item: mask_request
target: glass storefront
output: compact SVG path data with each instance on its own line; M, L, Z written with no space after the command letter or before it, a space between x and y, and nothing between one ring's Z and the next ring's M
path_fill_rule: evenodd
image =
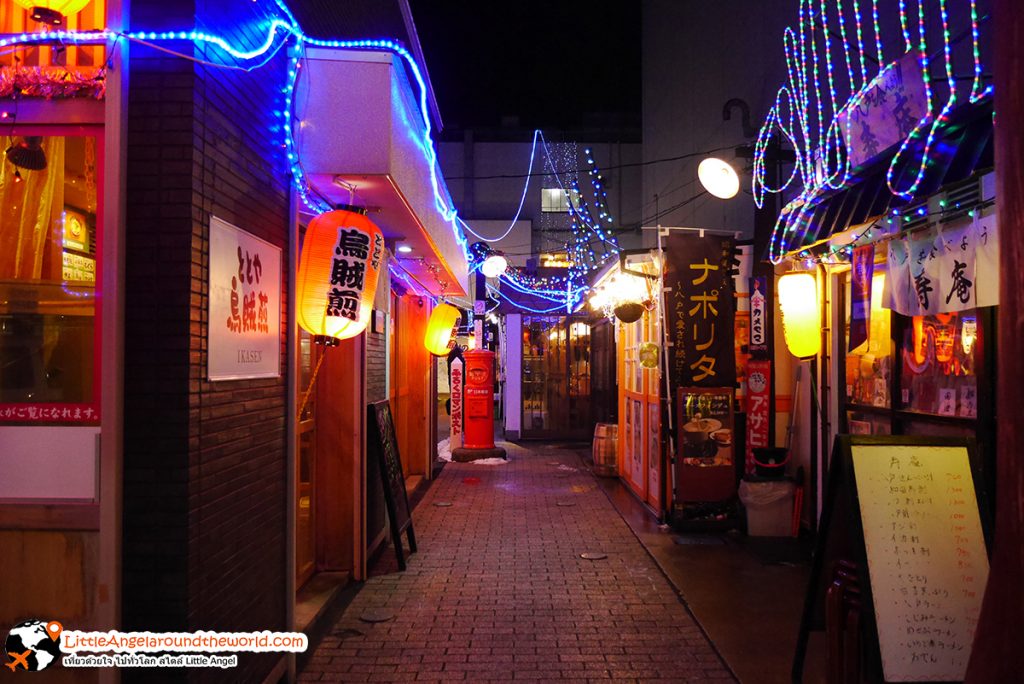
M99 142L95 135L53 135L44 128L5 138L5 156L0 165L0 271L0 420L6 422L99 423L99 340L97 284L100 276Z

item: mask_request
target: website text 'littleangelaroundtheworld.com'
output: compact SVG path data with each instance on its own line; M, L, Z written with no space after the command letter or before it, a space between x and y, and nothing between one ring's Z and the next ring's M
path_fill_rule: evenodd
M167 653L276 652L305 652L309 646L306 634L293 632L219 632L207 631L185 632L123 632L115 630L98 632L94 631L64 630L60 636L60 650L67 654L112 652L122 654Z

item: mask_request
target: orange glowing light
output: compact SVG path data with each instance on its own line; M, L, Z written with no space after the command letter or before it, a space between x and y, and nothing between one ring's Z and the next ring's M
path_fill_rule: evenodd
M297 321L302 328L315 336L340 340L357 336L366 328L371 318L373 302L385 252L383 235L378 227L362 214L341 210L324 213L311 221L306 231L301 254L296 285Z

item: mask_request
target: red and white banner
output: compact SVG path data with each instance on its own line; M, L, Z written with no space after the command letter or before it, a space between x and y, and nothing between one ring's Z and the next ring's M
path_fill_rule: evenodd
M767 360L750 360L747 365L747 410L745 472L754 473L753 448L769 447L770 393L771 362Z

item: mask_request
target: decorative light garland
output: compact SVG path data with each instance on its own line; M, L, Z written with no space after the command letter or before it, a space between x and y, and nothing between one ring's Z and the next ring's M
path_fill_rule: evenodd
M926 112L900 144L890 162L885 175L889 191L904 200L911 200L921 187L935 143L959 101L953 66L949 3L954 0L937 0L937 10L942 26L942 56L949 97L937 112L926 28L926 0L916 0L916 36L912 36L911 21L906 0L896 2L904 50L887 62L880 29L879 0L871 0L871 22L863 14L860 0L799 0L797 25L786 29L782 40L788 79L781 85L756 139L752 190L756 206L762 207L767 193L783 193L797 180L801 191L782 209L769 243L769 259L778 264L808 226L818 199L827 191L846 187L853 177L849 152L851 133L847 113L862 105L870 90L901 55L915 52L925 87ZM956 0L969 4L972 51L974 65L972 89L966 100L973 104L992 95L992 86L984 84L977 0ZM767 186L766 158L777 136L792 145L797 156L789 176L776 187ZM851 91L844 101L840 101L833 57L836 49L842 52ZM868 68L864 30L869 26L873 29L877 64ZM856 28L856 44L852 46L846 20L851 19ZM811 119L817 113L817 135L812 134ZM908 169L906 157L913 150L915 155ZM852 1L852 15L842 6ZM829 8L834 8L835 18L830 20Z
M216 67L240 69L250 71L265 66L293 37L297 43L289 58L287 78L282 91L286 103L280 113L287 162L300 200L313 211L321 213L331 208L326 202L315 196L300 161L294 130L295 89L301 76L303 53L307 46L339 49L387 51L403 60L418 86L418 98L423 127L422 145L431 173L430 177L436 210L450 226L457 243L472 267L476 267L463 229L480 238L458 214L443 188L426 98L427 89L418 65L412 55L395 40L331 40L312 38L304 33L284 0L272 0L284 17L271 19L265 26L266 35L261 44L251 49L241 49L222 36L196 30L151 32L141 31L53 31L21 34L0 40L0 48L48 42L91 43L123 38L169 52L160 42L185 40L214 47L238 61L249 62L264 57L259 63L243 67L226 64L215 64L184 55L179 56ZM559 302L559 306L570 308L580 301L587 287L581 286L583 270L572 270L568 277L540 278L511 269L502 279L520 292ZM610 254L618 251L615 238L607 235L597 219L577 214L573 216L589 231L611 246L598 263L604 263ZM521 212L528 188L530 174L527 179L516 214L507 230L492 242L508 236ZM595 195L602 218L613 221L605 210L598 175ZM540 130L534 132L530 163L531 173L537 140L547 147Z

